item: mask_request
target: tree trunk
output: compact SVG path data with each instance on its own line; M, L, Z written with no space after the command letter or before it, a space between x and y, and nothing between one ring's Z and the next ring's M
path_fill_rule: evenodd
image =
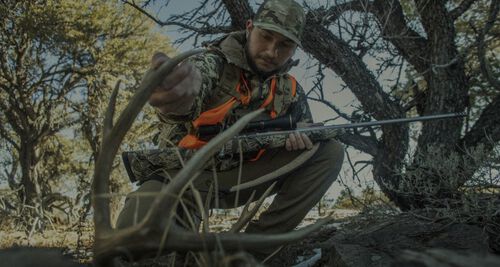
M28 141L23 141L19 152L20 156L21 174L21 185L23 186L23 190L20 191L20 198L25 201L25 203L30 205L40 202L41 194L40 186L35 172L35 168L37 161L35 153L34 144Z
M246 22L248 19L252 18L254 14L247 0L244 1L222 0L231 17L231 24L234 30L240 30L245 29Z
M318 61L327 66L337 73L348 86L362 104L365 111L371 114L378 120L394 118L403 118L404 114L399 105L391 100L371 73L359 56L355 54L345 42L335 36L327 29L322 26L314 19L317 17L309 13L303 41L304 50L314 56ZM399 177L394 174L400 171L408 148L409 134L407 125L393 125L391 126L384 126L382 138L378 145L377 153L374 157L374 178L383 192L393 201L399 206L407 207L406 201L393 190L398 188L399 184Z

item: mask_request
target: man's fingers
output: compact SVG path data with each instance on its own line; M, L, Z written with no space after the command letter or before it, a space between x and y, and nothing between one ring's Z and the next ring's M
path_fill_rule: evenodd
M180 80L173 79L170 84L164 84L154 91L149 100L149 104L160 109L161 113L166 113L173 112L177 114L183 114L189 112L199 92L201 85L201 73L195 67L191 67L186 64L180 68L188 68L190 73L186 76L181 76ZM174 85L171 87L165 87L170 85ZM178 74L173 74L171 75L175 76Z
M176 68L175 68L173 72L168 75L157 88L155 88L149 102L151 105L156 106L165 102L171 102L171 100L167 99L164 101L160 101L162 97L167 97L170 95L174 96L179 95L177 91L169 94L164 93L170 91L171 91L175 88L178 88L184 86L188 83L188 86L192 79L187 79L187 76L192 74L194 72L194 68L188 64L185 64ZM193 80L197 79L202 80L197 75Z
M312 141L310 139L307 135L303 133L302 133L297 132L289 134L289 135L285 142L285 147L287 151L308 149L312 149L313 145Z
M291 148L292 150L296 150L297 148L297 141L295 136L292 132L290 135L289 133L289 137Z
M300 134L302 135L302 140L304 141L305 145L308 150L312 149L313 145L313 144L309 137L304 133Z
M167 89L172 88L178 86L178 84L186 80L187 76L191 75L194 71L194 67L190 64L184 64L176 67L172 73L171 73L163 80L161 85L162 89Z
M153 106L169 105L173 103L177 103L181 100L185 98L192 97L194 96L194 92L187 87L186 83L191 83L191 81L183 81L175 86L167 90L161 89L156 91L150 96L149 100L149 104Z
M151 68L153 69L157 69L163 63L169 59L169 58L166 54L156 51L152 57L151 64Z
M299 132L295 132L294 134L296 138L297 144L297 149L303 150L306 147L304 142L302 138L302 136Z
M292 147L290 139L291 138L287 138L285 142L285 147L287 151L291 151L292 149Z

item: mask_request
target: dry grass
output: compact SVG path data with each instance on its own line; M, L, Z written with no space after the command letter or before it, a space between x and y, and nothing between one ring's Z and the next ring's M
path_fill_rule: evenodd
M80 233L75 226L71 228L63 225L59 225L52 229L48 229L42 232L36 232L30 237L23 231L4 229L0 229L0 249L20 246L61 248L82 262L88 262L91 260L94 229L89 225L82 227ZM236 210L230 210L230 211L215 213L210 217L210 231L218 232L223 231L227 231L238 219ZM355 215L359 211L353 210L334 209L325 211L325 214L332 214L335 219L340 219ZM313 210L307 216L299 227L302 227L314 223L319 217L317 211ZM80 243L78 240L80 237Z

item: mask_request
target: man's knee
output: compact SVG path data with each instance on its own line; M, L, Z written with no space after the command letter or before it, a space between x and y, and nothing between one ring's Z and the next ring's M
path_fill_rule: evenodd
M144 217L147 213L153 202L158 193L165 184L155 180L150 180L145 182L135 191L127 195L124 206L119 215L116 225L117 228L123 228L132 226L140 222Z
M342 166L344 158L344 146L339 142L335 140L330 140L321 143L316 159L316 164L320 164L326 168L327 168L329 173L331 173L332 179L336 179L337 176Z

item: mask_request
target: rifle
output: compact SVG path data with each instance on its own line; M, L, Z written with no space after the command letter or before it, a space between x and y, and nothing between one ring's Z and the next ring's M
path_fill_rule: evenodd
M305 133L314 142L324 141L335 138L345 132L345 129L378 126L392 124L404 123L461 117L466 115L463 113L450 113L444 114L404 118L334 125L321 126L313 125L312 127L298 128L296 123L291 116L283 116L275 119L259 121L250 123L243 129L242 134L236 136L229 142L225 144L219 153L218 158L223 159L228 155L234 155L242 151L247 152L258 151L262 149L279 148L284 147L287 138L289 134L297 132ZM132 151L127 151L122 153L122 158L131 182L141 181L153 174L163 170L179 169L183 167L182 159L190 157L195 151L176 147L172 148ZM200 127L199 132L200 136L212 136L224 130L220 125L213 126L204 126Z

